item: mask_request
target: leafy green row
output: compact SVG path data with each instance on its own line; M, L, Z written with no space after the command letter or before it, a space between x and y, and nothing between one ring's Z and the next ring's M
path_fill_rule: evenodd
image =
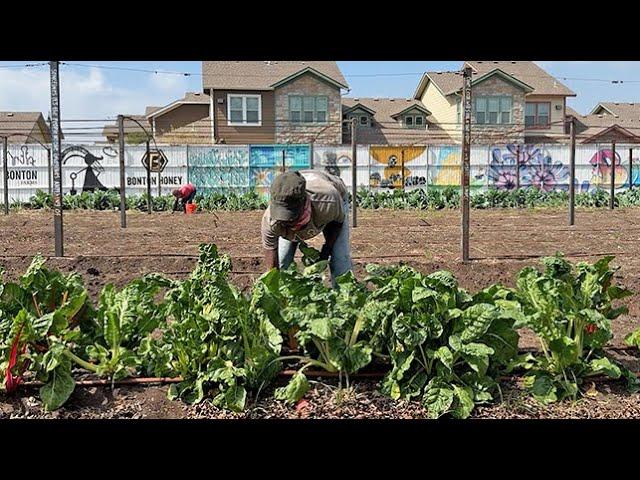
M303 269L273 270L261 276L245 296L228 281L231 259L219 253L215 245L201 245L198 265L185 281L170 280L156 274L145 275L119 290L112 285L105 286L94 309L79 276L48 270L39 256L17 282L0 282L0 369L5 390L13 392L26 377L44 382L39 394L46 409L60 408L72 394L75 384L73 371L79 369L114 380L133 375L181 377L182 381L169 387L169 397L195 403L211 395L216 405L238 411L245 408L249 391L258 392L271 383L287 361L299 368L288 384L275 390L276 399L296 403L310 387L305 373L310 367L338 373L345 378L363 369L384 367L389 370L381 384L382 392L394 399L421 400L433 417L449 414L458 418L468 418L475 405L492 401L499 391L500 377L509 372L523 375L528 389L543 403L579 395L583 379L599 374L626 378L631 388L637 388L636 376L604 355L603 347L611 338L611 321L627 310L611 304L631 293L612 284L611 256L594 263L571 264L558 255L544 260L542 271L527 266L518 276L516 289L494 285L473 295L460 288L452 273L442 270L425 275L407 266L367 266L368 276L360 282L350 272L337 279L338 288L332 289L326 280L327 261L315 262L318 252L303 244ZM518 328L532 328L541 342L542 354L518 356ZM298 352L285 352L282 341L287 335L298 343Z
M362 189L357 192L358 206L365 209L434 209L459 208L460 202L459 188L453 187L406 190L399 190L378 192ZM524 188L519 190L503 190L493 189L475 192L471 195L471 207L479 209L498 208L518 208L559 207L566 206L568 202L568 193L564 191L553 191L547 192L533 188ZM225 210L236 211L266 209L267 201L254 190L241 194L233 193L212 193L196 196L195 200L200 210L207 211ZM120 198L116 189L107 191L85 192L78 195L64 195L63 200L63 209L81 209L112 210L119 209ZM582 207L603 207L609 205L609 192L603 189L598 189L587 193L583 192L576 194L576 205ZM40 190L25 203L14 203L12 207L39 209L52 207L52 196ZM640 190L634 189L616 193L615 204L620 207L640 206ZM159 196L152 196L152 211L166 211L171 209L174 199L171 195ZM126 200L127 208L147 212L147 195L138 196L128 196Z

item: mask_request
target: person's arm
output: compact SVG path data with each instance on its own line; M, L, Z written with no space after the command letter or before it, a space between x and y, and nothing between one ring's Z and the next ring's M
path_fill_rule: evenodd
M335 243L344 224L339 222L334 221L327 224L323 231L325 242L321 250L320 255L320 260L326 260L330 257Z
M172 213L176 211L178 211L178 209L179 197L176 197L173 206Z
M278 248L274 249L264 249L264 254L265 264L268 271L274 268L279 269Z

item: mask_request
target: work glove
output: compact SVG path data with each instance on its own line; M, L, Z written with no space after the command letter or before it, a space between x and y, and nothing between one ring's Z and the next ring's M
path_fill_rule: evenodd
M319 260L328 260L330 256L331 252L330 249L326 243L325 243L321 249L320 253Z

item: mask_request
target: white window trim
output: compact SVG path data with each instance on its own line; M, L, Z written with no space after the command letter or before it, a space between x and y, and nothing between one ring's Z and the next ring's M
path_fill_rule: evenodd
M261 95L249 94L235 94L227 93L227 126L244 126L251 127L262 126L262 114ZM239 97L243 98L243 115L244 121L239 123L231 121L231 107L230 109L231 103L230 101L231 97ZM246 98L258 98L258 123L246 123Z

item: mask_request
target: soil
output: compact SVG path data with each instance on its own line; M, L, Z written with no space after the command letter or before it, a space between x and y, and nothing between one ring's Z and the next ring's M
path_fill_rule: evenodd
M463 287L473 292L495 283L512 286L517 272L525 266L538 264L541 257L561 251L572 261L594 261L605 255L616 255L613 264L622 268L616 273L616 281L637 293L625 300L630 312L615 320L613 346L620 347L626 334L640 325L640 210L630 208L611 211L607 209L576 209L575 226L568 226L568 211L559 209L534 209L472 210L470 230L471 263L462 265L460 254L460 216L457 210L425 211L360 210L357 215L358 225L351 233L352 252L357 275L363 276L366 263L406 263L424 272L446 269L454 273ZM244 290L263 272L260 233L261 211L184 214L127 212L127 228L120 228L120 212L64 211L64 258L49 258L48 266L81 274L94 300L104 285L110 282L120 286L145 273L160 272L172 278L185 278L196 264L198 243L214 241L222 252L230 254L233 262L232 281ZM231 414L220 412L208 403L193 407L166 400L166 387L124 387L115 393L104 387L95 387L94 394L85 388L78 388L65 408L50 414L62 417L128 417L177 418L199 416L218 417ZM0 262L10 280L23 273L36 253L54 255L53 216L51 211L21 211L0 218ZM575 405L566 402L552 407L535 406L516 389L508 389L503 403L477 409L475 415L499 417L520 416L548 417L563 416L640 417L640 399L613 386L602 401L589 397ZM417 404L403 405L378 396L374 383L359 381L355 387L356 404L371 402L372 408L351 409L349 415L386 418L408 418L425 414ZM28 396L9 400L0 393L0 416L42 416L38 401ZM242 414L246 416L290 416L299 413L265 397L264 402ZM324 418L340 417L339 407L321 407L331 387L318 387L312 395L319 403L309 415ZM531 333L522 332L521 348L533 348L537 346ZM638 358L626 356L627 364L640 371ZM309 242L318 248L322 237Z

